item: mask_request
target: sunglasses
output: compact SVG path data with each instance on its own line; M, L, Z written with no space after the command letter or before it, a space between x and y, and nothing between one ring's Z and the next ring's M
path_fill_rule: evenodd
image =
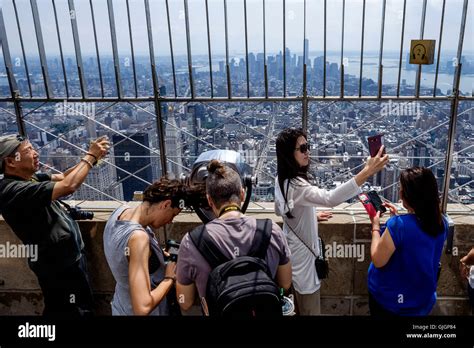
M295 149L298 150L302 153L307 153L305 152L309 151L309 147L308 143L304 143L306 144L299 145L301 146Z

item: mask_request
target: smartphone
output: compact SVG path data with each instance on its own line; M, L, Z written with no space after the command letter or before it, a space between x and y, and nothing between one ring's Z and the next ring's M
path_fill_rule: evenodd
M368 143L370 155L371 157L375 157L377 154L380 148L383 144L382 143L382 138L383 134L379 134L377 135L368 137ZM385 153L385 148L382 153L383 156Z
M371 191L366 193L362 193L358 195L359 200L361 201L369 216L370 218L375 217L375 216L379 210L382 213L386 212L386 208L382 205L382 201L380 197L378 195L376 191Z
M371 202L376 210L377 211L381 211L379 212L384 213L388 210L383 205L383 203L380 197L377 193L376 191L371 191L367 192L367 194L369 197Z
M166 244L166 248L165 250L170 254L169 259L170 261L177 262L178 255L179 251L180 243L170 239L171 240L167 240Z

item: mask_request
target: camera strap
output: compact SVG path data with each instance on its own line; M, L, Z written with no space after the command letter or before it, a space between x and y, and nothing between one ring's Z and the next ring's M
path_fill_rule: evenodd
M226 206L220 210L219 214L218 218L219 217L230 211L237 211L241 212L241 210L239 206L235 205L230 205Z
M57 199L57 200L68 212L71 208L71 206L64 202L64 201Z

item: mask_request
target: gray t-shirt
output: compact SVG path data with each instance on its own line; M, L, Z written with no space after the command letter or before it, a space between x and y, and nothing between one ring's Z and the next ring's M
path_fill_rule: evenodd
M226 257L233 258L246 255L249 251L255 235L256 227L256 218L244 216L239 218L223 219L215 219L207 224L206 228L210 236ZM179 250L177 268L177 280L180 284L187 285L196 283L199 296L201 298L205 297L207 281L211 268L207 262L197 249L187 233L184 237ZM280 227L272 221L272 232L269 246L267 250L266 261L273 278L275 278L278 266L283 265L288 263L290 259L290 251L286 240Z

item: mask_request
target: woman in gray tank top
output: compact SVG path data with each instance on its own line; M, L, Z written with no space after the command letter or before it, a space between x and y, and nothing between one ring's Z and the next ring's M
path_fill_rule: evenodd
M124 206L120 207L114 211L107 223L104 232L104 249L106 258L116 282L116 286L112 304L112 315L168 315L166 296L174 284L176 277L175 273L176 267L176 262L169 262L165 264L163 252L151 228L155 229L172 222L173 218L179 214L184 205L185 191L182 184L176 180L161 179L150 186L144 191L142 203L135 208Z

